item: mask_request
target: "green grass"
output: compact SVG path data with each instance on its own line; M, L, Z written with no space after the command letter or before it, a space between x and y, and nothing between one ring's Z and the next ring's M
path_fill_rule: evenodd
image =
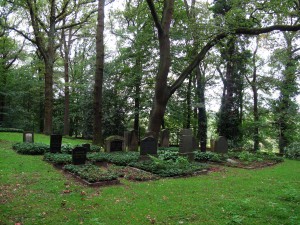
M84 186L42 160L42 156L29 156L16 154L11 148L11 142L3 139L0 133L0 225L20 222L25 225L40 224L106 224L110 225L137 224L212 224L220 225L224 224L292 224L299 224L300 218L300 162L288 160L278 165L264 169L252 170L229 168L225 171L202 176L174 179L164 179L148 182L131 182L122 180L123 185L97 188L92 188ZM70 189L70 193L63 192Z

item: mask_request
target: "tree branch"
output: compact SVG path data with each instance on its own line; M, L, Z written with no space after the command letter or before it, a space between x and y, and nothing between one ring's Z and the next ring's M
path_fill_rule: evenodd
M153 1L154 0L147 0L148 5L152 15L154 22L159 34L163 34L163 29L158 17Z

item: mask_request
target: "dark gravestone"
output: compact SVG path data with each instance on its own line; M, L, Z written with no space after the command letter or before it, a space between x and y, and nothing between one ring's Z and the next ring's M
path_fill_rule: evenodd
M124 150L124 141L123 137L119 136L112 136L108 137L105 141L106 145L105 151L107 152L111 152L122 151Z
M50 137L50 152L53 153L61 152L62 136L63 135L53 134Z
M215 150L215 140L214 139L210 139L210 151L214 152Z
M129 141L128 150L131 151L138 151L138 141L137 132L134 130L133 130L129 132Z
M170 143L169 138L170 140L170 133L168 129L164 129L161 131L160 138L160 146L163 147L169 147Z
M193 153L197 148L196 140L195 139L192 134L192 130L190 129L184 129L179 133L181 133L179 145L179 155L183 156L187 156L190 161L192 161L194 158L194 153Z
M34 133L29 131L24 131L23 134L23 142L32 143L34 143Z
M145 137L142 141L141 139L140 148L140 155L149 155L147 154L153 155L157 155L157 140L153 137L149 136L151 137Z
M125 131L124 134L124 150L127 150L129 146L130 138L130 131Z
M72 161L74 165L76 165L85 164L87 151L86 147L75 147L72 151Z
M215 142L215 144L214 151L218 153L228 153L228 144L227 140L224 136L220 136Z
M86 148L87 152L90 152L90 144L83 144L82 147Z
M192 136L193 134L193 133L192 129L182 129L180 133L180 137L184 135L187 135Z

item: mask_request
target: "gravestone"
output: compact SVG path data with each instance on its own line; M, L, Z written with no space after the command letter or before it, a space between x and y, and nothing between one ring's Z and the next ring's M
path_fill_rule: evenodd
M75 165L85 164L86 159L87 149L86 147L75 147L72 151L72 163Z
M157 155L157 141L154 137L150 136L148 136L141 140L140 147L140 155L144 155L144 156L149 154L152 155Z
M214 139L210 139L210 151L214 152L215 150L215 140Z
M61 152L62 136L63 135L53 134L50 137L50 152L53 153L58 153L58 152L60 153Z
M90 144L82 144L82 147L86 148L87 152L90 152Z
M214 151L218 153L228 153L228 144L227 140L224 136L220 136L215 142L215 144Z
M168 129L164 129L161 131L160 138L160 146L163 147L169 147L170 143L169 138L170 140L170 133Z
M138 151L138 141L137 132L135 130L131 130L129 133L129 139L128 150L131 151Z
M130 138L130 131L125 131L124 134L124 150L127 150L129 146Z
M105 151L108 152L124 151L124 138L120 136L112 136L108 137L105 141L105 147L106 145Z
M34 133L29 131L24 131L23 134L23 142L32 143L34 143Z
M196 150L197 146L196 141L192 134L192 130L190 129L184 129L179 133L181 133L179 145L179 155L183 156L187 156L190 161L192 161L194 158L194 153L192 153Z

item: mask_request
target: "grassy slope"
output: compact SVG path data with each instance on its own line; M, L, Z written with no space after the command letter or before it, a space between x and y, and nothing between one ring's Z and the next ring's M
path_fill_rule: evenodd
M13 224L17 222L28 224L152 224L260 224L299 224L300 218L300 162L287 160L283 163L274 167L257 170L248 170L229 168L226 172L214 173L205 176L177 179L165 179L149 182L123 182L123 185L110 187L94 188L85 187L41 160L41 156L29 156L17 155L11 148L11 143L3 140L0 133L0 224ZM70 194L63 194L66 189L72 190Z

